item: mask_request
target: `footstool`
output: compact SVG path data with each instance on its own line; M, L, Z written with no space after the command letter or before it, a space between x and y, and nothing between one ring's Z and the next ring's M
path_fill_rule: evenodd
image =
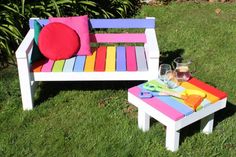
M179 92L183 91L186 89L198 90L206 93L206 97L201 103L199 107L195 110L188 106L182 101L175 98L171 96L156 96L149 98L144 98L146 99L140 97L140 92L146 90L143 88L143 84L128 89L128 101L132 104L138 108L138 127L144 131L148 131L150 127L150 117L152 117L161 123L166 126L166 148L171 151L177 151L179 146L180 130L181 129L199 120L200 120L202 132L207 134L211 133L213 129L214 115L215 112L222 109L226 107L227 95L226 93L195 78L191 78L189 81L181 83L177 88L173 89L174 91ZM157 79L152 81L158 81Z

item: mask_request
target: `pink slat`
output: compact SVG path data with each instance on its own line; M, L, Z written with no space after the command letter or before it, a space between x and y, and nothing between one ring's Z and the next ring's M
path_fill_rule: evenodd
M41 72L51 72L54 62L53 60L48 60L48 62L44 64L41 70Z
M127 33L123 34L90 34L90 41L92 42L96 42L100 43L104 42L113 43L119 42L130 43L146 43L146 38L145 34L137 33Z
M127 46L126 49L126 59L127 67L127 71L137 71L136 55L135 51L135 47L133 46Z
M155 97L151 97L153 98L143 99L142 99L143 101L151 106L165 115L175 121L176 121L184 117L185 116L181 113L177 111L168 105L161 101L157 98ZM137 87L131 87L133 88L128 89L128 91L137 97L139 97L139 93L141 92L141 89Z

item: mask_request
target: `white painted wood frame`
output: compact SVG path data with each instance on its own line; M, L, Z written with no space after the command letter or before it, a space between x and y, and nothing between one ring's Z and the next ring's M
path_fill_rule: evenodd
M226 104L227 98L225 98L214 103L200 110L182 118L182 119L175 121L149 105L143 101L138 97L137 97L129 92L128 93L128 102L132 104L138 108L138 127L144 131L148 131L150 127L150 117L152 117L158 121L159 122L166 126L166 148L171 151L177 151L179 147L180 130L185 127L199 120L201 120L201 128L200 128L203 132L207 134L211 133L213 129L214 113L226 107Z
M126 72L31 72L30 67L28 55L32 50L34 34L34 29L30 29L20 45L19 46L16 52L16 55L18 70L22 99L23 110L29 110L33 109L33 99L34 91L33 84L37 81L102 81L107 80L105 81L130 80L144 80L148 81L149 80L156 79L157 77L159 62L159 58L160 54L156 36L155 28L146 28L145 33L147 42L144 45L145 50L146 54L148 67L148 71ZM150 17L149 17L146 19L155 19Z

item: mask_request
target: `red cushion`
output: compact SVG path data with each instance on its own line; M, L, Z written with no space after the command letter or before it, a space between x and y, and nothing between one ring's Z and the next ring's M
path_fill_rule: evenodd
M44 27L43 28L40 33L39 36L38 42L41 53L46 57L52 60L57 60L66 59L70 58L77 53L80 47L80 39L77 33L73 29L66 25L61 23L53 22L55 23L50 23Z

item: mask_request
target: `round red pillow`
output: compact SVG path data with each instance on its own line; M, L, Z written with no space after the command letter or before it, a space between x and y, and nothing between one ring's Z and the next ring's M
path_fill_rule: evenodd
M66 59L70 58L77 53L80 47L80 40L78 34L73 29L66 25L61 23L55 22L51 23L50 23L44 27L42 29L39 35L38 41L38 45L41 52L44 56L52 60L57 60Z

